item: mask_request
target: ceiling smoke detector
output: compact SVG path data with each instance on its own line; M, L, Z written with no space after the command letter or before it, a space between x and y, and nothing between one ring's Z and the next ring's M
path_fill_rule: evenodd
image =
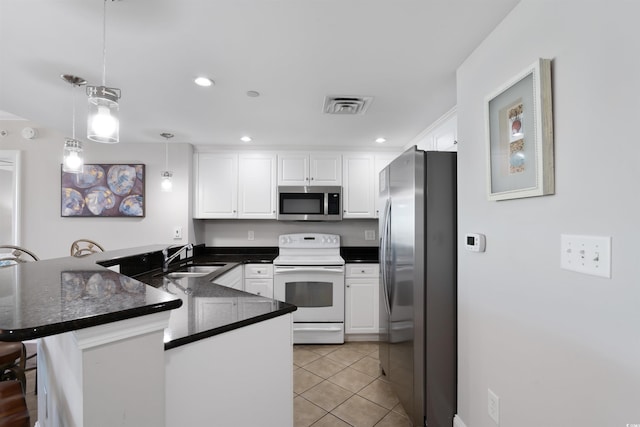
M373 100L373 97L342 96L326 96L325 98L323 112L326 114L332 114L349 115L364 114Z

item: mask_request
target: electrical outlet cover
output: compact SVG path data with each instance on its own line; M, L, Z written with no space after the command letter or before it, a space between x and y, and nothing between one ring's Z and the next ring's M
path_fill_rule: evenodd
M499 424L499 398L491 389L487 389L488 393L488 413L489 415L498 426Z

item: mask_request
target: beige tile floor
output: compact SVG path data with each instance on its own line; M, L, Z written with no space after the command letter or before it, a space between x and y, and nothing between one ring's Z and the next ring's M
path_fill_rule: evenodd
M378 357L378 345L374 342L349 342L342 345L295 345L293 358L294 362L294 427L349 427L407 427L411 425L397 398L381 375Z

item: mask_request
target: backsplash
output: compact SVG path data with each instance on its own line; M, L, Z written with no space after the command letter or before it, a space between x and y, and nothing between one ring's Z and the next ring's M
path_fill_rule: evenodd
M341 236L341 246L378 246L378 221L373 219L364 219L362 220L346 220L334 222L306 222L263 220L194 220L196 232L197 243L203 243L207 246L278 246L278 236L283 234L308 232L337 234ZM375 240L365 240L365 234L366 230L374 230ZM249 240L249 233L253 231L253 240Z

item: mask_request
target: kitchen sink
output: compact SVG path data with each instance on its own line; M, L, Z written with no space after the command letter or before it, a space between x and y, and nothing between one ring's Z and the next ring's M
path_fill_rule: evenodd
M208 275L221 268L225 266L225 263L220 265L191 265L166 274L166 276L173 278L190 277L200 277Z

